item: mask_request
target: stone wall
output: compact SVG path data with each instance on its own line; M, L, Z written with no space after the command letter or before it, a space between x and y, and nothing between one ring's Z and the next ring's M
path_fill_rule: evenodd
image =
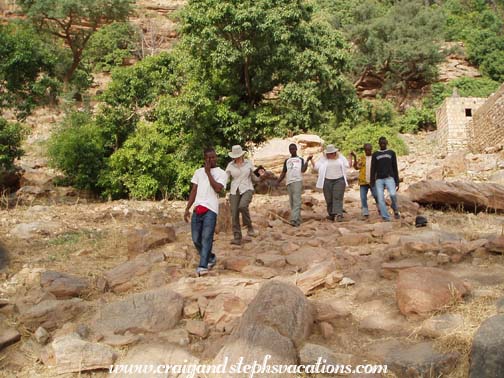
M472 119L477 110L485 103L486 98L472 98L451 96L447 98L436 112L436 120L438 129L439 145L449 153L461 150L466 149L468 144L468 138L467 125Z
M470 142L468 146L473 153L484 152L486 148L504 145L504 83L495 94L494 94L474 113L472 121L468 125L468 135Z

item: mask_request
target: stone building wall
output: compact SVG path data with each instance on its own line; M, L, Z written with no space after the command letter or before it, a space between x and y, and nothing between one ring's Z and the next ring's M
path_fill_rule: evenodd
M492 147L500 145L504 145L504 83L496 93L491 96L474 114L472 121L468 125L468 136L470 140L468 146L471 151L475 153L482 152L488 147Z
M461 150L466 149L468 144L468 134L467 125L472 119L477 110L485 103L486 98L472 98L453 96L447 98L436 112L436 119L438 131L438 138L439 144L445 151L449 153Z

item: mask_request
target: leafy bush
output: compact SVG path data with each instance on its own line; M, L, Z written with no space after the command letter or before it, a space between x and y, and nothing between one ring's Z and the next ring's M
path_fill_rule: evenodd
M72 185L80 189L97 190L97 185L99 174L104 165L104 141L100 131L93 122L89 114L81 112L75 112L68 115L62 125L61 129L51 135L48 151L51 165L56 167L63 171Z
M399 137L397 128L386 125L374 124L367 122L363 122L351 127L349 123L345 123L337 128L326 130L326 134L322 136L327 143L331 143L341 150L347 156L350 151L363 152L363 145L366 143L371 143L374 150L379 149L378 140L381 136L385 136L388 141L389 147L395 151L399 155L407 154L408 150L403 140Z
M20 124L18 123L7 122L4 118L0 117L0 172L5 171L11 171L14 167L14 160L20 158L24 151L20 148L23 137L23 130Z
M421 130L428 131L435 130L436 126L436 122L435 111L429 108L422 107L420 108L412 108L408 109L402 117L398 120L399 130L402 133L415 133Z
M108 72L114 67L122 65L125 58L132 56L132 52L136 50L140 38L137 31L131 24L118 22L105 26L92 35L86 48L84 58L87 62L93 66L95 70Z
M111 156L106 171L104 171L99 184L105 189L103 194L113 198L127 195L131 198L140 199L152 199L167 196L174 198L179 198L187 195L190 188L188 182L196 167L190 160L184 157L184 149L180 148L181 141L167 136L160 132L155 124L140 123L135 133L130 136L124 145Z

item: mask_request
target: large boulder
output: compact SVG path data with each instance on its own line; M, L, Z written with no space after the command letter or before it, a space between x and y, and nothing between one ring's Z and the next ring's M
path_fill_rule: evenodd
M435 310L439 310L454 303L462 298L469 290L461 280L450 273L441 269L424 267L416 267L400 271L397 280L396 297L399 309L405 315L417 315L424 316Z
M504 314L498 314L484 321L476 333L473 340L470 357L470 365L469 378L492 377L501 377L504 371Z
M245 364L262 363L267 359L267 365L282 364L290 365L297 363L297 357L296 346L300 346L303 340L309 336L314 317L312 305L306 299L300 290L291 284L275 281L269 281L263 285L254 299L250 304L241 319L240 323L233 333L229 341L220 351L214 360L214 364L219 364L228 359L229 364L235 364L242 359ZM249 377L247 373L233 374L229 371L224 374L213 376L232 378ZM272 372L255 373L255 377L264 378L272 376ZM291 376L289 373L274 375L280 378Z
M121 300L101 306L93 322L92 328L98 333L103 335L108 334L123 334L128 331L132 333L157 332L171 329L178 323L182 316L183 304L183 298L178 294L167 288L160 289L134 294L127 296Z
M423 205L430 204L437 206L443 206L447 205L455 207L462 207L470 211L487 210L501 211L504 210L504 185L490 183L456 182L434 181L424 180L410 186L407 191L410 199Z

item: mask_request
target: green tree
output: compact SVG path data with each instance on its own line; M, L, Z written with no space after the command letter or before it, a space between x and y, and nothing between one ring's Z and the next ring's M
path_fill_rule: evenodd
M21 125L17 123L7 122L4 118L0 117L0 174L5 171L11 171L14 167L14 161L22 156L23 152L21 148L21 144L23 136L23 131Z
M36 104L42 103L48 99L55 99L60 84L56 78L57 56L51 51L48 46L37 34L33 29L22 23L13 23L6 25L0 25L0 82L0 108L13 108L19 120L26 117Z
M132 0L18 0L17 2L21 7L22 11L31 19L38 28L62 40L70 49L72 53L72 61L64 76L64 83L67 85L81 63L83 52L91 36L101 27L116 21L125 21L128 17L132 10Z
M284 128L295 131L319 127L327 118L327 112L343 115L355 97L342 74L347 68L348 58L345 52L346 45L341 35L325 23L312 21L313 9L303 1L280 0L273 2L266 0L243 0L239 1L225 0L191 0L181 12L182 49L186 49L191 57L191 69L200 82L204 82L208 100L217 103L212 107L219 108L217 124L213 125L215 140L221 143L229 140L230 135L239 135L240 142L264 140L264 129Z
M355 23L351 30L351 38L358 50L355 60L355 66L358 77L356 86L370 75L382 79L382 88L385 93L391 89L399 90L405 99L410 88L417 88L433 82L437 74L436 65L442 61L443 56L440 50L440 42L443 36L444 16L434 7L430 7L417 0L402 0L397 2L384 13L383 5L376 1L368 0L356 9Z

